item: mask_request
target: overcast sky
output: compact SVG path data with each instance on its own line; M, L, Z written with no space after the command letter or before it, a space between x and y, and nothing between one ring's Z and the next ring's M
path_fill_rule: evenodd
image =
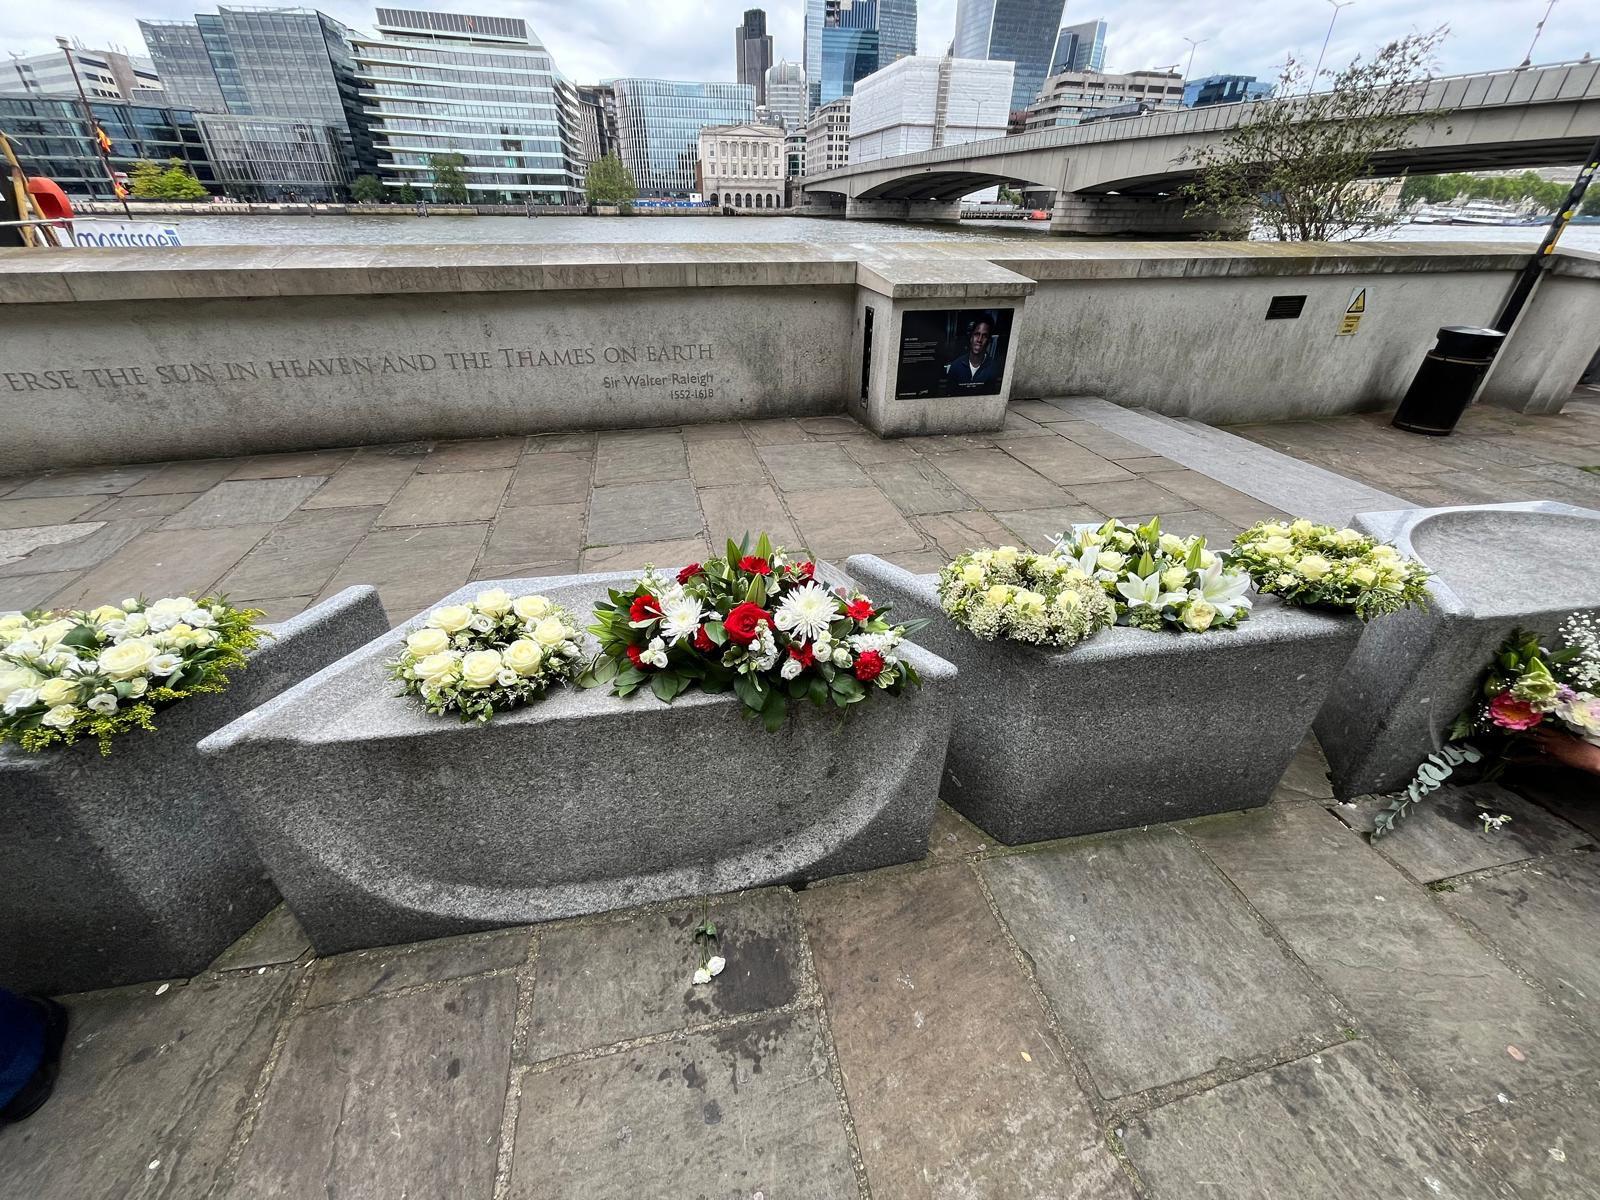
M748 3L722 0L437 0L414 7L525 17L543 39L565 75L582 83L620 74L695 80L733 79L733 31ZM1314 61L1333 13L1330 0L1066 0L1067 22L1104 18L1110 23L1106 69L1116 71L1186 64L1189 48L1183 38L1206 39L1194 57L1194 74L1241 73L1271 78L1289 50ZM1339 14L1326 62L1337 65L1407 32L1448 22L1452 28L1439 64L1446 74L1510 67L1521 61L1549 0L1358 0ZM0 0L0 51L36 53L54 49L53 36L64 33L94 48L117 46L142 54L137 18L185 19L208 6L191 0ZM1600 51L1600 22L1595 19L1594 0L1558 0L1533 58L1546 63ZM922 54L942 54L952 37L956 0L921 0L918 45ZM803 3L792 0L766 7L776 57L801 58ZM302 0L363 31L372 28L375 5L347 0Z

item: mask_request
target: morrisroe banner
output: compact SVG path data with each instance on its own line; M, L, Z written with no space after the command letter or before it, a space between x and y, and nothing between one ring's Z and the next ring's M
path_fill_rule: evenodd
M86 220L75 220L70 232L71 244L79 248L175 247L184 245L175 226L155 222Z
M909 311L901 315L901 333L895 396L901 398L999 394L1003 382L1013 308Z

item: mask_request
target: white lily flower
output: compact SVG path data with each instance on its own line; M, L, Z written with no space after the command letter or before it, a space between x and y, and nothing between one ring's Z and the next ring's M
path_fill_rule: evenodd
M1240 609L1249 610L1252 606L1251 600L1244 594L1250 582L1247 574L1226 572L1221 560L1217 559L1200 571L1197 578L1199 596L1215 607L1224 619L1229 619Z
M1163 591L1159 571L1154 571L1144 578L1132 575L1117 584L1117 590L1128 602L1129 607L1147 606L1158 610L1185 599L1185 592Z

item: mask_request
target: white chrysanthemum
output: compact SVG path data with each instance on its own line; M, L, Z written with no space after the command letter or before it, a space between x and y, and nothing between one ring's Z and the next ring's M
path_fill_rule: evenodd
M812 582L794 590L781 601L774 616L775 623L779 629L803 640L813 641L826 634L830 623L838 613L835 598L820 584Z
M692 597L684 595L680 589L678 595L665 603L662 618L662 633L674 642L693 636L700 626L704 615L702 602Z

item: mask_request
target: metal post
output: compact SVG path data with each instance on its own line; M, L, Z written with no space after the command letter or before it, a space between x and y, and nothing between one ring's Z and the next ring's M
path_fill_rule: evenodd
M96 123L67 39L63 37L56 37L57 43L65 55L72 73L83 110L89 138L93 142L113 191L113 195L120 199L126 216L131 219L132 215L125 196L121 195L115 175L106 151L95 134Z
M1600 169L1600 139L1597 139L1562 205L1555 215L1539 248L1522 270L1493 327L1503 333L1508 333L1525 306L1538 279L1548 265L1561 235L1576 213L1588 187Z
M1198 45L1211 40L1210 38L1196 40L1184 36L1183 40L1190 44L1190 52L1184 75L1183 82L1186 90L1187 84L1192 74L1192 68L1195 55Z
M1532 54L1557 1L1558 0L1549 0L1544 17L1537 23L1533 39L1523 61L1520 65L1525 68L1531 66Z
M1308 87L1308 92L1314 92L1335 23L1341 9L1353 4L1355 0L1328 0L1334 10L1319 56Z

